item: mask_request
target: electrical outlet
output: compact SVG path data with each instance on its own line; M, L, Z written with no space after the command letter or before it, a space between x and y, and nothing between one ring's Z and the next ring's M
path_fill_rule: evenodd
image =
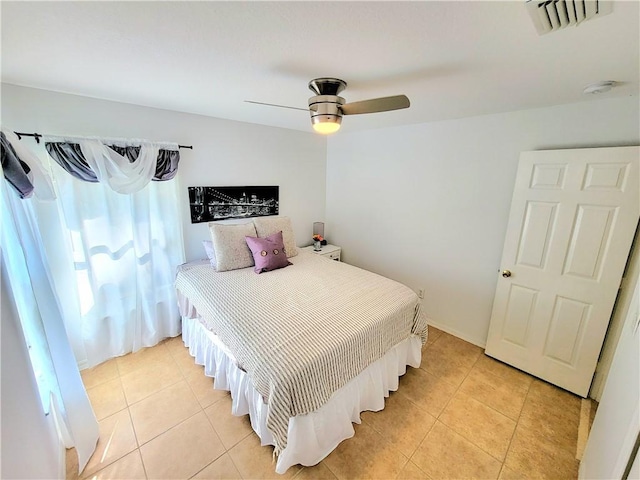
M422 288L418 290L418 294L419 298L424 299L424 289Z

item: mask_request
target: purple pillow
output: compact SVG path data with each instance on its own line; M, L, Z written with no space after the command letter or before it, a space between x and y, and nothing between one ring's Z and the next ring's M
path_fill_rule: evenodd
M245 237L246 242L253 255L255 265L254 272L259 273L266 272L285 267L292 264L287 259L284 249L284 245L282 231L263 238L249 237Z

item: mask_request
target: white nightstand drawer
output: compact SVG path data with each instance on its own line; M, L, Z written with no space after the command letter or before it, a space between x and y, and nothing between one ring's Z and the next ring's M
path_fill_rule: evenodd
M340 260L341 253L338 249L338 251L334 251L324 255L322 256L325 256L333 260L341 261Z
M315 254L337 261L341 261L341 247L336 246L334 245L329 244L322 246L321 251L315 251L312 246L303 247L300 249L307 251L313 252Z

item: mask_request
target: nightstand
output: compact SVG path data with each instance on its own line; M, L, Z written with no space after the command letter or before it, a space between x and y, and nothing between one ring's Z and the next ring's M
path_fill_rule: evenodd
M329 244L323 245L321 251L316 252L313 248L313 245L301 248L301 250L309 251L322 256L329 258L333 260L340 261L341 253L341 247Z

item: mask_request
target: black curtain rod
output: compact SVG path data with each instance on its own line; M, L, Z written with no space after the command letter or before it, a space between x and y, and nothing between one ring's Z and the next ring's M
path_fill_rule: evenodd
M37 133L25 133L17 132L14 131L20 141L24 135L24 137L33 137L35 138L37 143L40 143L40 138L44 135ZM191 144L190 146L178 145L178 148L187 149L193 149L193 147Z

